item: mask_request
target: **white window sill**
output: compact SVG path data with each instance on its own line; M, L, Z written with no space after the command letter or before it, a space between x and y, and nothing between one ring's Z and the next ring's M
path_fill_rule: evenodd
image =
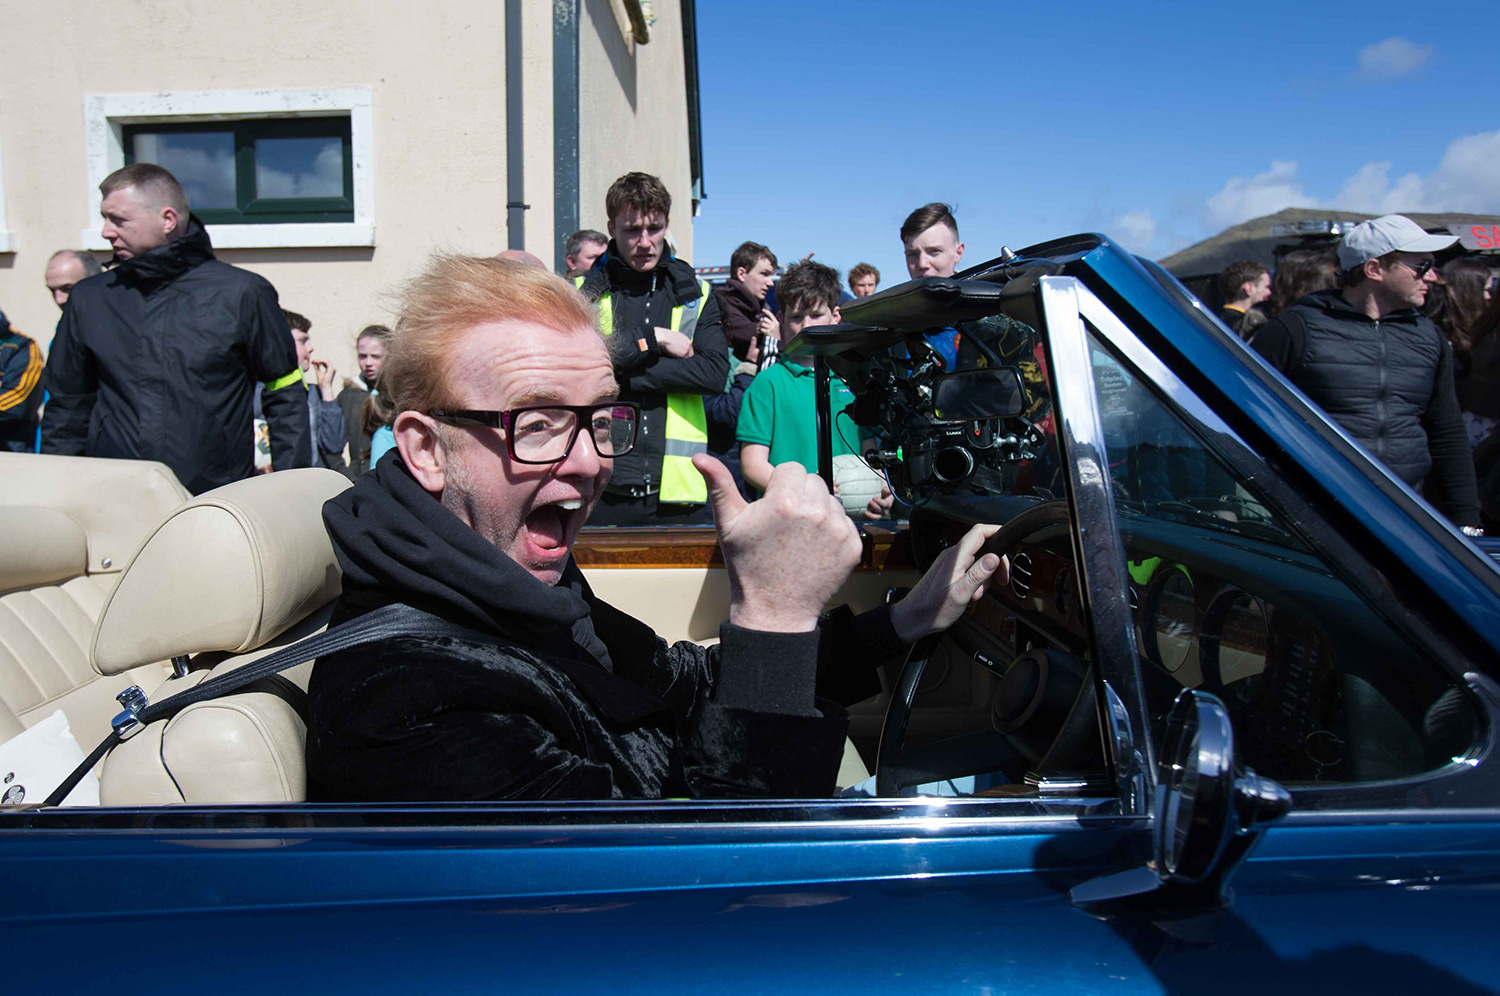
M0 230L0 253L12 253L16 252L17 239L14 232Z
M360 247L375 246L375 225L359 223L290 223L257 225L211 225L206 227L214 249L267 248ZM80 238L84 249L107 250L111 247L100 235L98 227L81 231ZM0 233L0 251L8 251L3 248L4 233Z

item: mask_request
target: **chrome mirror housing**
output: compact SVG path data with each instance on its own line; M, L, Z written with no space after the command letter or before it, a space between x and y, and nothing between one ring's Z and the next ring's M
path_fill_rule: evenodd
M1097 909L1102 913L1148 910L1157 914L1187 915L1221 909L1230 904L1229 880L1248 855L1265 828L1287 814L1292 798L1279 783L1237 766L1232 725L1223 701L1211 694L1186 688L1178 695L1167 717L1152 807L1152 859L1146 864L1082 883L1071 890L1073 904Z
M1222 702L1212 694L1186 689L1179 693L1167 718L1165 742L1160 757L1154 809L1154 863L1163 880L1198 884L1215 872L1234 838L1257 831L1283 817L1290 807L1290 795L1281 785L1248 769L1237 774L1233 732L1228 713Z

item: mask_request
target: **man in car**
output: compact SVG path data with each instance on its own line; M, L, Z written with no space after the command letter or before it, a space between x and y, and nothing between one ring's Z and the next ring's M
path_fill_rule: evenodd
M1252 337L1250 345L1322 408L1396 475L1419 492L1430 483L1433 502L1470 535L1482 535L1473 459L1454 384L1452 349L1443 335L1421 311L1429 285L1437 279L1432 254L1454 245L1456 236L1431 235L1403 215L1388 215L1357 224L1341 240L1337 249L1343 287L1311 293L1265 324Z
M74 285L47 358L48 401L42 422L41 449L46 453L157 460L167 464L190 492L199 493L252 475L255 471L252 394L260 382L275 470L308 466L311 456L305 391L293 341L273 287L262 277L216 260L203 223L191 215L185 192L170 172L151 163L136 163L111 173L101 184L102 236L112 244L117 265L104 275Z
M861 556L856 530L821 480L794 464L778 468L763 499L747 505L721 463L703 454L692 462L707 484L731 587L731 610L717 646L667 645L643 623L596 599L571 557L572 545L609 482L614 462L636 444L637 408L621 402L613 365L588 302L564 281L541 271L494 259L439 257L410 285L385 365L398 448L325 508L324 518L344 575L335 623L395 602L415 606L463 628L443 637L394 636L319 659L311 676L307 750L309 797L315 800L441 800L717 796L817 796L832 792L848 721L820 690L853 700L873 692L872 669L911 641L949 626L988 585L1007 576L1000 557L981 550L993 527L977 527L939 559L904 601L855 617L845 609L819 614Z

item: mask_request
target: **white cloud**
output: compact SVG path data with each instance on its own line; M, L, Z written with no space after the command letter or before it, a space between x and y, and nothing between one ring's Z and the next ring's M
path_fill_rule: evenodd
M1459 137L1449 144L1435 170L1425 176L1411 171L1392 180L1390 161L1369 161L1343 182L1333 197L1317 197L1306 192L1296 161L1275 161L1267 171L1250 178L1234 177L1204 203L1199 217L1205 230L1215 231L1289 207L1322 207L1379 214L1402 212L1453 212L1500 213L1500 147L1500 130Z
M1155 240L1157 228L1155 220L1148 210L1136 210L1128 212L1113 219L1105 230L1126 249L1132 253L1143 254L1148 252Z
M1391 37L1359 51L1357 76L1362 79L1373 81L1389 80L1411 75L1425 66L1435 53L1435 44L1418 44L1402 37Z
M1205 202L1202 212L1204 227L1216 231L1262 215L1273 213L1286 207L1316 205L1316 201L1305 193L1298 175L1298 164L1294 161L1274 161L1268 171L1249 178L1232 177L1222 189Z
M257 196L270 198L337 197L343 194L343 157L341 148L337 140L324 143L315 158L310 171L296 172L262 164L257 164L256 175Z
M1380 214L1396 212L1451 212L1500 213L1500 171L1495 164L1500 161L1500 130L1461 137L1451 142L1435 170L1426 176L1413 172L1405 174L1393 181L1389 179L1390 162L1368 162L1345 183L1327 206Z

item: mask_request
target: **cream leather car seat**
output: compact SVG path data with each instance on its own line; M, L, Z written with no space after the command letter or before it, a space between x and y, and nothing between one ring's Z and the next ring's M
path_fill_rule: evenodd
M171 672L162 658L140 661L144 668L105 677L91 668L88 653L92 635L105 602L128 561L158 522L189 495L166 465L154 462L0 452L0 523L4 523L4 544L0 551L0 743L62 709L78 742L94 744L109 733L109 719L119 710L114 695L133 683L151 690Z
M162 684L150 698L155 702L322 630L341 585L341 575L321 517L322 504L350 486L347 477L327 469L303 469L251 478L211 491L177 508L154 532L128 566L105 607L92 643L92 662L104 674L120 674L150 660L176 659L191 670ZM245 691L192 705L170 719L149 724L111 751L101 766L101 804L108 806L297 802L305 800L305 725L298 708L312 666L309 662Z

